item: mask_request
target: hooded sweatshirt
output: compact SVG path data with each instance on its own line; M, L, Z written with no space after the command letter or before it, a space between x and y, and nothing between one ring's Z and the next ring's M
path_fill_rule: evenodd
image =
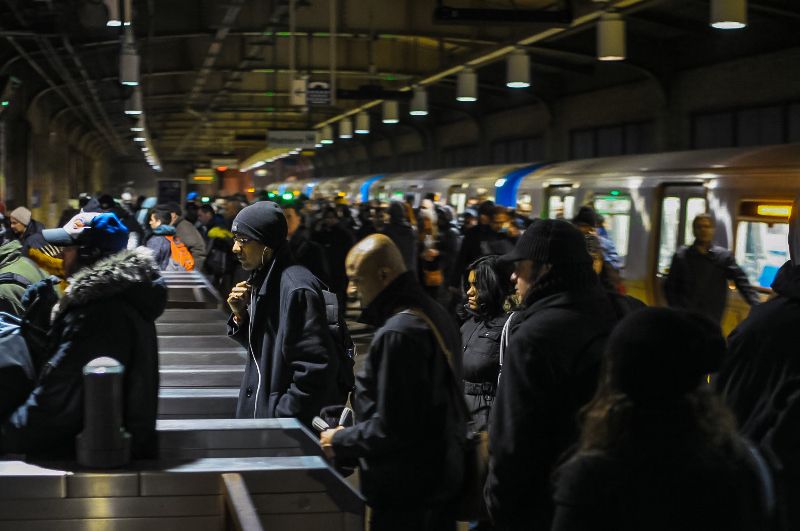
M171 253L171 245L166 236L175 236L176 232L175 228L169 225L161 225L152 230L152 234L146 241L145 246L149 249L153 251L153 257L160 270L164 271L168 269L170 265Z

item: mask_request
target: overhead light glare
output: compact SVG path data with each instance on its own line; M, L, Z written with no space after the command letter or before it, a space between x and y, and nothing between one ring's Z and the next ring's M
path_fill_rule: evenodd
M321 138L320 143L327 145L334 143L332 127L329 125L327 125L322 128L321 134Z
M146 138L145 137L137 136L136 138L135 136L133 140L136 142L145 142L146 140Z
M457 101L464 102L473 102L477 101L477 75L472 68L467 67L457 74Z
M118 0L102 0L105 5L108 13L108 19L106 25L109 27L117 27L122 26L122 21L120 17L119 3Z
M506 86L509 88L526 88L530 87L530 58L524 50L517 48L510 53L507 57L507 79Z
M603 61L620 61L626 59L626 42L625 21L619 13L610 11L605 13L601 16L597 26L597 59Z
M711 0L710 25L715 28L724 30L741 29L747 26L747 0Z

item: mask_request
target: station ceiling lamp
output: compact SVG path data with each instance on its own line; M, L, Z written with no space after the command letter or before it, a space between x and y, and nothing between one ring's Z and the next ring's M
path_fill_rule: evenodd
M415 86L413 90L413 96L411 100L409 114L413 116L428 116L428 99L427 90L421 86Z
M626 59L625 22L619 13L610 11L604 13L600 18L597 27L597 58L602 61L620 61Z
M382 105L382 113L383 111L382 122L385 124L394 124L399 123L399 106L397 101L391 100L385 100Z
M524 50L517 48L507 56L507 79L506 86L510 88L526 88L530 87L530 59L528 55Z
M352 119L348 117L344 117L339 123L339 137L343 139L348 139L352 138L353 130L353 126Z
M136 87L130 97L126 100L124 112L126 115L135 116L141 115L143 113L143 109L142 94L139 87Z
M117 27L122 26L122 21L120 17L119 0L103 0L103 4L104 3L108 12L108 19L106 25L110 27Z
M120 54L119 76L121 85L135 86L139 85L140 59L134 43L133 33L130 27L126 27Z
M370 131L370 119L369 114L365 111L361 111L357 113L355 121L355 134L368 134Z
M144 116L140 115L138 118L136 123L129 128L133 132L143 132L145 129Z
M711 4L710 25L717 29L741 29L747 26L747 0L711 0Z
M330 125L327 125L322 128L321 135L320 143L326 145L333 144L334 142L332 129Z
M466 66L458 75L457 80L457 101L464 102L473 102L477 101L477 76L473 69Z
M322 140L322 136L321 131L319 131L319 130L315 132L315 147L318 148L322 147L323 145L321 141Z

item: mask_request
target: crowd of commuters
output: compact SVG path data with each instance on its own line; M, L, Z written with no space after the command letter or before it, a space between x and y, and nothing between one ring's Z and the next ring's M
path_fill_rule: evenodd
M792 338L800 311L800 276L797 208L790 222L791 258L775 277L773 298L763 304L728 250L714 246L714 219L702 213L693 222L695 241L675 254L664 288L669 308L650 308L624 293L620 260L597 212L585 205L572 220L526 219L487 200L470 206L458 219L453 208L428 195L416 207L407 199L351 205L297 196L248 203L240 196L209 203L158 204L140 214L131 198L82 199L79 210L65 212L62 229L45 230L23 206L4 217L0 253L0 310L20 317L36 375L0 395L0 452L63 458L74 453L74 437L83 422L79 374L89 352L102 352L123 362L128 372L125 417L137 458L154 455L158 368L154 322L164 309L165 289L159 270L198 270L207 276L227 299L229 335L249 353L235 415L240 418L295 417L308 426L324 409L349 403L355 411L355 424L321 431L320 446L338 465L358 466L373 530L455 530L471 449L467 434L476 432L488 439L488 468L484 489L484 513L472 518L471 529L637 530L650 529L788 530L800 527L800 512L792 501L800 495L800 362ZM361 321L376 329L361 372L353 376L352 351L343 312L348 301L361 301ZM753 310L725 342L719 329L730 279ZM0 387L12 378L0 365Z

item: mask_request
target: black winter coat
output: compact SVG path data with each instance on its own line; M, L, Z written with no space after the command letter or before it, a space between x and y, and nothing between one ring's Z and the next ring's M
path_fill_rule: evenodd
M456 383L447 362L427 324L418 317L401 311L407 308L418 308L435 324L457 362L460 349L460 336L455 323L445 310L424 293L411 272L406 272L393 281L364 311L360 320L377 327L363 370L358 376L353 404L357 422L355 426L337 432L333 438L333 447L338 460L360 460L362 491L371 507L420 510L443 503L452 498L460 487L463 461L457 442L464 437L465 422L455 409Z
M594 451L579 454L560 468L557 475L555 497L556 511L552 531L767 531L767 508L768 476L758 472L767 467L745 440L737 440L733 448L723 450L700 446L695 440L689 440L695 428L683 426L659 419L661 425L652 430L661 440L645 437L625 455L610 455L604 452Z
M324 249L321 245L311 240L311 235L309 230L303 226L299 226L289 240L289 246L296 263L307 268L310 272L324 283L330 285L331 281Z
M740 294L750 306L760 303L756 290L751 286L745 273L736 263L733 254L725 248L713 246L703 255L694 245L682 247L673 257L668 276L664 284L664 292L669 306L696 311L707 316L715 322L721 322L728 298L728 281L733 280Z
M404 261L407 271L417 272L417 255L418 250L417 239L415 231L411 226L406 217L404 207L398 202L392 201L389 206L388 211L390 218L389 222L382 228L381 233L385 235L391 239L399 249Z
M473 429L484 432L488 427L490 410L494 400L499 371L500 340L503 327L509 315L503 314L487 321L478 319L474 316L465 321L461 326L463 357L463 372L465 400L470 410L474 424Z
M800 350L798 346L798 326L800 322L800 268L788 261L778 272L772 286L776 297L752 309L749 315L729 336L727 354L715 383L726 403L734 412L741 432L757 444L776 470L779 493L785 502L780 504L788 510L783 517L787 524L785 529L800 529L800 507L796 502L800 497Z
M499 529L549 529L552 512L550 476L560 456L578 439L578 410L593 397L597 383L601 358L607 337L615 323L614 314L602 289L596 284L579 291L557 293L540 298L513 317L511 333L490 425L490 468L485 491L488 509Z
M71 277L67 292L58 304L50 333L51 357L43 368L37 385L25 404L19 407L3 425L0 452L26 453L28 457L74 459L75 436L82 431L83 415L82 368L91 360L102 355L116 359L125 366L123 398L124 425L132 437L132 456L139 459L156 457L157 443L155 428L159 385L157 336L154 321L162 314L166 304L166 287L148 250L142 248L131 251L123 251L82 270Z
M328 327L322 284L305 267L293 265L288 245L276 249L274 258L266 271L260 270L250 277L252 289L247 318L237 325L231 316L228 322L228 334L248 350L248 359L237 405L236 418L262 418L293 417L310 426L312 420L324 406L345 404L347 394L338 388L338 378L341 362Z

